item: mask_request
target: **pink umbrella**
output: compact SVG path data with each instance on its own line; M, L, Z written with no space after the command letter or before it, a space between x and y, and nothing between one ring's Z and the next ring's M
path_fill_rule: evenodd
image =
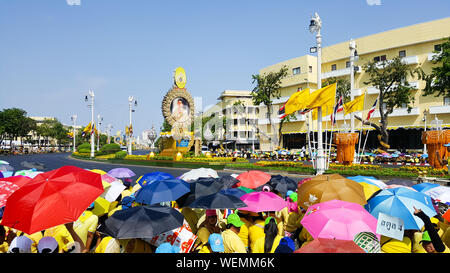
M411 187L406 186L397 184L390 184L392 185L387 185L386 188L388 189L392 189L401 187L409 189L414 191L417 192L417 190Z
M279 211L288 206L287 202L284 199L272 192L268 192L262 191L264 192L254 192L248 193L240 197L243 202L247 204L247 207L243 207L238 209L254 212L273 211Z
M320 238L344 240L353 240L355 235L364 231L371 232L377 235L378 239L380 239L380 235L376 234L377 223L377 219L373 216L360 205L356 203L348 202L340 200L332 200L313 205L309 207L305 215L301 221L301 223L307 230L313 238Z
M105 174L101 175L102 182L103 181L107 181L105 182L111 183L118 180L118 179L107 174Z
M20 185L19 187L17 184L7 181L4 180L0 181L0 207L4 207L9 196L13 194L16 190L20 189Z

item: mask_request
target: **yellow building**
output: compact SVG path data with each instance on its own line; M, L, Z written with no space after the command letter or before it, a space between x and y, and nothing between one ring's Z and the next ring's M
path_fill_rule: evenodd
M221 118L226 117L226 124L222 131L218 134L218 138L210 139L202 142L212 148L218 147L221 142L225 148L236 149L250 149L254 147L258 148L259 142L255 136L258 129L256 125L259 113L259 109L253 105L251 91L245 90L226 90L221 93L216 104L204 111L203 117L213 116Z
M374 60L378 61L389 60L397 56L402 57L402 61L414 68L421 67L426 73L430 72L433 65L431 61L435 50L439 50L439 46L445 38L450 37L450 17L396 29L355 39L359 59L355 61L354 87L352 94L357 97L366 91L368 95L365 104L365 110L355 114L364 118L378 96L379 92L375 87L363 84L368 80L368 74L363 71L362 67L367 63ZM413 109L408 113L406 107L394 109L388 120L388 128L390 136L390 144L392 149L415 149L419 150L423 148L420 138L425 126L430 130L433 125L433 119L442 120L442 127L450 127L450 98L446 98L431 96L422 96L425 82L414 78L408 78L410 85L414 87L414 98ZM313 91L317 86L317 60L315 56L306 55L263 68L259 71L260 75L273 71L277 71L285 64L289 69L289 75L282 81L281 99L274 99L272 120L275 124L274 128L270 128L266 110L261 107L259 118L259 129L270 135L278 132L279 119L277 113L290 96L299 89L304 89L308 87ZM350 40L322 48L322 58L321 75L322 83L332 77L350 79ZM307 115L298 115L298 120L284 123L282 129L282 143L285 148L298 149L306 145L306 134L308 130L308 122L315 126L311 129L316 130L316 121L311 123ZM332 128L329 116L323 118L323 129L328 132L339 130L344 127L344 122L350 125L350 115L338 114L337 119L337 124ZM369 134L366 148L372 148L377 145L376 133ZM272 150L274 145L266 139L260 138L261 150ZM373 130L370 126L362 126L360 121L355 120L355 130ZM380 115L377 109L371 118L371 122L378 123ZM313 42L314 37L310 37Z

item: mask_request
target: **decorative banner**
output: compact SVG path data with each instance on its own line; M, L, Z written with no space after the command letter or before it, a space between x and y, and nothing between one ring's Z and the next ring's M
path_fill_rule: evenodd
M197 238L198 237L194 234L190 228L188 223L184 220L183 226L161 234L150 239L143 239L147 242L157 247L161 244L167 242L178 247L180 249L180 253L189 253Z
M187 139L182 139L184 140L177 141L177 147L188 147L189 145L190 140L189 139L185 140Z
M400 241L402 241L404 236L404 222L401 218L390 216L386 214L380 212L378 216L378 221L376 233L384 236L396 239Z

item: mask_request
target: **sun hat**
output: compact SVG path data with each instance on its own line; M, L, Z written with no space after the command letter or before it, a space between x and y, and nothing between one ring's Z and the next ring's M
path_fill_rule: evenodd
M267 217L265 220L265 225L267 225L270 221L272 218L275 222L276 225L277 223L277 222L275 218L271 217Z
M15 237L11 243L8 252L11 253L31 253L31 247L33 243L33 241L27 237L22 235L22 236Z
M227 218L227 224L231 224L236 227L240 227L245 224L244 222L240 220L240 217L235 213L231 213Z
M210 235L208 239L209 244L213 252L224 252L224 250L223 239L221 235L217 233L214 233Z
M38 253L54 253L58 252L58 244L55 238L53 237L47 236L40 239L37 246Z
M179 248L176 246L174 246L169 243L164 243L160 245L159 245L156 250L155 253L179 253Z
M207 215L205 216L217 216L217 213L215 209L207 209L205 214Z

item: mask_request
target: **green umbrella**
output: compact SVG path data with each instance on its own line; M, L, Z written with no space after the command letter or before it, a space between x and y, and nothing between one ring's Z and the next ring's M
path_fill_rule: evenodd
M246 187L240 186L241 187L237 187L237 188L242 190L246 192L246 193L250 193L255 191L254 190Z

